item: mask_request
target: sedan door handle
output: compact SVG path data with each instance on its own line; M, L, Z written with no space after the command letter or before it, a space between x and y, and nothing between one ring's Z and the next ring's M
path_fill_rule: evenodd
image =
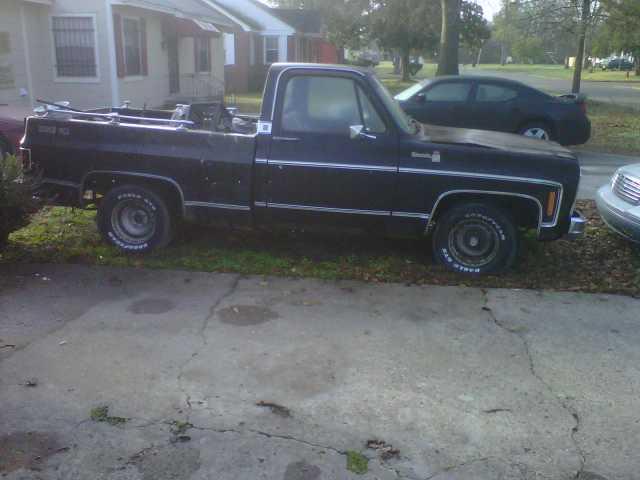
M295 142L300 141L300 138L294 137L287 137L277 136L273 136L272 139L273 141L290 142Z

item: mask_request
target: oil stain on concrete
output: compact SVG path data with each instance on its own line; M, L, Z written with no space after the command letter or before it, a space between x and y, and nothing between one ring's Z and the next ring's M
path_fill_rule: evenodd
M149 314L153 315L165 313L175 308L174 304L169 300L165 299L147 298L133 302L128 308L129 312L137 315L142 314Z
M291 463L287 466L284 477L284 480L316 480L320 478L321 472L320 468L318 466L310 464L303 460L297 462Z
M39 468L47 458L55 454L68 450L62 446L54 435L38 432L16 432L6 435L0 436L0 476L21 469L27 469L27 470Z
M266 307L249 305L235 305L223 309L218 312L219 319L223 323L238 326L249 326L261 324L278 318L280 316L277 313Z

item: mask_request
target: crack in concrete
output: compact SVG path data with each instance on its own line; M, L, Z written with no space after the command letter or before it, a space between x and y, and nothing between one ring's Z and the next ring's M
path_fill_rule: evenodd
M563 400L561 396L557 394L549 383L537 372L529 343L525 335L522 331L510 328L499 321L493 311L489 306L489 293L487 289L481 289L484 301L483 311L486 311L492 322L501 329L517 337L522 343L528 362L530 372L546 389L558 402L561 407L570 415L575 423L571 430L570 437L573 444L580 458L580 466L576 473L574 478L579 479L586 466L586 455L580 446L576 436L581 427L581 420L578 412L570 405Z
M214 316L219 305L226 299L235 293L243 276L238 274L234 276L230 286L225 293L220 296L209 309L209 312L204 319L198 331L198 335L202 341L201 345L195 349L195 350L191 355L178 369L178 374L176 378L180 392L184 395L187 412L187 421L189 421L190 415L192 410L191 397L186 391L182 383L182 377L186 368L199 354L202 349L209 344L205 332L209 325L211 320Z

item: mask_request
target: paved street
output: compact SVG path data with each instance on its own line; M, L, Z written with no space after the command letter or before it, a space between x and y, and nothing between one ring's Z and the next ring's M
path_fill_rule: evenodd
M605 82L583 81L581 85L581 92L587 95L590 99L622 105L632 105L636 107L640 107L640 83ZM541 90L556 94L571 93L571 80L563 79L552 79L525 73L519 73L478 69L467 66L462 68L462 73L469 75L482 75L497 76L511 79L519 81Z
M636 163L640 163L640 157L636 157L621 155L606 154L595 152L576 151L581 164L582 175L578 197L580 199L594 199L597 191L601 186L609 182L614 172L621 166Z
M0 274L0 474L8 480L27 479L157 480L180 479L475 479L637 479L640 462L636 447L640 436L640 358L639 300L614 296L448 287L417 287L195 273L70 266L4 266ZM347 471L347 451L361 452L369 461L363 476ZM368 440L376 440L378 449L366 448Z

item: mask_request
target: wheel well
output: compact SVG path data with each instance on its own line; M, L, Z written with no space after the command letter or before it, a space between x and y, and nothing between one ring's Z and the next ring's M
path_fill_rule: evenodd
M540 223L541 207L537 201L532 198L515 195L499 193L488 193L460 192L447 195L438 202L435 207L435 211L431 220L437 222L440 217L448 210L458 205L472 203L485 203L499 208L511 214L516 226L526 228L538 228Z
M155 193L167 202L168 207L172 213L182 217L184 210L184 199L181 190L178 185L167 179L152 177L114 173L96 173L87 175L83 183L81 194L83 199L87 191L92 191L93 195L97 202L111 190L124 185L133 185L147 188Z

